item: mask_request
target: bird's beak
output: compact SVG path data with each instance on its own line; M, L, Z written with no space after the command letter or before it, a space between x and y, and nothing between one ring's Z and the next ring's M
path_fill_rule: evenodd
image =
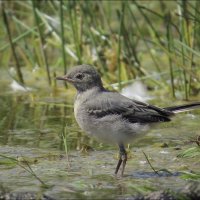
M73 79L71 79L66 76L59 76L61 77L56 77L57 80L62 80L70 82L74 82Z

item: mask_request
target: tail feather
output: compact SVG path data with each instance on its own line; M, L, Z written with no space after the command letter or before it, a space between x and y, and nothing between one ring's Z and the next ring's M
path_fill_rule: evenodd
M181 105L179 106L178 106L167 107L163 108L169 111L173 111L171 112L176 113L184 112L192 110L197 109L199 108L200 110L200 102L196 102L194 103Z

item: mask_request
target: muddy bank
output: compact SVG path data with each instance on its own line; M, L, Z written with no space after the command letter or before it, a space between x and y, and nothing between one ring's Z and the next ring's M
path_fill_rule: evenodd
M200 199L200 183L191 183L193 184L188 184L188 185L178 192L175 192L171 190L159 191L151 192L150 194L143 196L137 195L139 196L132 196L124 198L119 198L119 200L175 200L179 199L194 200Z
M118 200L173 200L182 199L193 200L200 199L200 184L198 183L194 183L187 185L187 186L178 192L173 192L172 190L158 191L152 192L147 195L144 196L140 195L135 196L123 197L118 198ZM16 193L8 192L2 190L1 192L0 190L0 200L22 200L27 199L32 200L30 199L47 200L54 200L57 198L55 197L51 197L45 194L40 194L32 192L20 192ZM109 200L109 195L108 198Z

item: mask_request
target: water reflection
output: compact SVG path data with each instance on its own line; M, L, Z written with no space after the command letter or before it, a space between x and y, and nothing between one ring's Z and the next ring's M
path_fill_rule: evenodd
M67 124L71 124L75 122L71 114L73 109L68 107L66 102L62 102L62 106L57 105L52 103L47 102L38 100L35 101L31 100L33 94L26 94L21 95L5 95L0 97L1 106L0 119L0 127L1 131L0 136L1 137L0 144L9 145L22 145L32 147L45 147L54 148L60 146L62 142L59 134L60 134L63 128Z

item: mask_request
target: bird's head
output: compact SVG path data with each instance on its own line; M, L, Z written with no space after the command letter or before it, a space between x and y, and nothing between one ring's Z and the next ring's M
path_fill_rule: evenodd
M67 74L61 77L57 77L56 79L59 80L63 80L68 82L72 84L76 88L78 92L82 92L92 88L94 87L103 88L100 76L95 68L89 65L85 65L85 64L83 65L75 66L71 68Z

